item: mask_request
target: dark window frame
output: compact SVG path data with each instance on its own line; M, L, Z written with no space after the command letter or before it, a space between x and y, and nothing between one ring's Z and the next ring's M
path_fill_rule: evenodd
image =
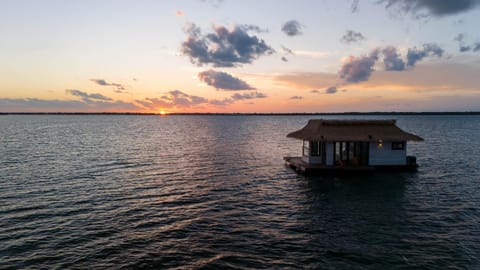
M321 156L322 149L321 148L321 142L317 141L310 141L310 156L314 157L318 157Z
M303 156L307 157L311 157L320 158L322 163L323 165L326 161L326 143L322 141L304 141L304 147L302 151Z
M392 141L391 144L391 149L394 150L405 150L405 142L403 141Z

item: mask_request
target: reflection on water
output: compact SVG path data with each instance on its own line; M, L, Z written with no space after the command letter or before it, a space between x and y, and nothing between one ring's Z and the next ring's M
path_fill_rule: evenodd
M398 126L426 138L424 143L409 144L409 152L418 156L419 173L362 175L345 177L305 177L297 175L283 164L282 157L301 153L301 142L284 137L288 133L303 127L310 116L5 116L0 118L0 260L5 268L224 268L429 269L449 268L476 269L480 267L478 245L480 241L480 190L479 155L471 149L479 149L480 117L426 116L398 116ZM383 119L392 117L374 116L369 118Z

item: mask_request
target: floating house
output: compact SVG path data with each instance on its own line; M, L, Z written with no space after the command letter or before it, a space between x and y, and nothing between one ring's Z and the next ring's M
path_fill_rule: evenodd
M392 170L415 171L418 167L415 156L407 156L407 141L424 141L421 137L406 132L397 127L395 120L333 120L315 119L308 122L306 126L299 130L288 134L287 137L303 140L302 157L284 157L285 163L300 173L345 172L351 172L385 170Z

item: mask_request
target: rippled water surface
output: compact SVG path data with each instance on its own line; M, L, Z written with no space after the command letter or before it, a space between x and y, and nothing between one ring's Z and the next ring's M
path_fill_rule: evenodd
M240 269L249 268L390 269L480 269L480 116L331 116L323 118L352 118L397 119L400 127L425 138L425 142L408 145L409 154L416 155L421 167L417 173L376 174L367 176L331 177L302 177L283 165L283 156L301 153L301 143L284 135L305 125L310 116L94 116L0 115L0 268L63 269L123 268L127 269L164 268Z

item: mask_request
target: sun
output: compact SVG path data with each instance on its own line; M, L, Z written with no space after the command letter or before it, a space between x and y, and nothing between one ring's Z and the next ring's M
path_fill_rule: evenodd
M162 116L168 114L163 110L161 110L160 112L160 116L161 114Z

